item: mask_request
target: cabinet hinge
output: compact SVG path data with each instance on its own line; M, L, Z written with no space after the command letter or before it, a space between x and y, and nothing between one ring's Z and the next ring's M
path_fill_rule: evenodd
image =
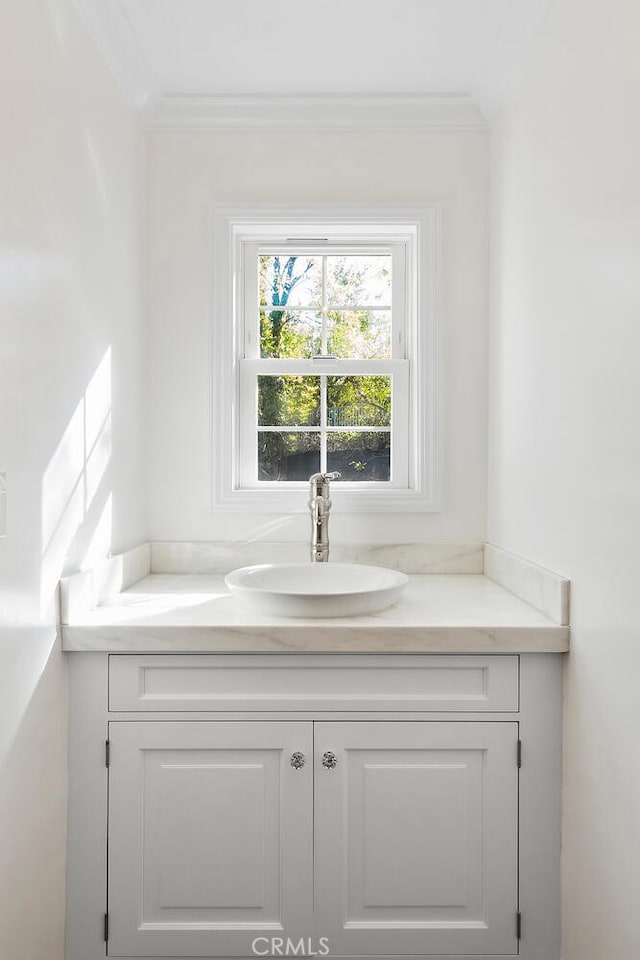
M520 911L516 912L516 938L520 941L522 934L522 915Z
M516 754L516 758L517 766L519 769L522 765L522 742L519 738L517 741Z
M104 913L104 939L105 943L108 942L109 934L109 917L108 913Z
M110 765L110 741L106 739L105 744L105 765L108 769Z

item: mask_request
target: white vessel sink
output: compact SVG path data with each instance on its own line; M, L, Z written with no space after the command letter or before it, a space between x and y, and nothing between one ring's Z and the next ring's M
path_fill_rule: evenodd
M225 577L225 583L235 598L242 604L253 611L274 616L303 617L343 617L373 613L386 608L396 601L410 580L405 574L387 568L347 563L308 563L304 564L264 564L245 567L233 571Z

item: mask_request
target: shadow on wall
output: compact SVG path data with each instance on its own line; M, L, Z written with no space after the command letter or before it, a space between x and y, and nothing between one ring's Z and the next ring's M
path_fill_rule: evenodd
M56 945L64 942L65 834L60 824L60 810L64 810L66 799L66 765L64 759L66 732L66 713L60 701L64 685L64 665L55 636L55 627L0 631L4 657L8 646L13 646L12 662L17 665L16 674L23 706L0 760L0 823L5 825L0 832L0 957L39 960L57 955ZM38 911L37 922L19 922L35 903ZM38 756L34 759L34 744L38 744Z

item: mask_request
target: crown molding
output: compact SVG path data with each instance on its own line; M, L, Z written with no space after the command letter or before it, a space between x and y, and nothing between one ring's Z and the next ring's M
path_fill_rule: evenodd
M240 130L245 129L487 129L487 122L476 101L467 94L296 95L175 95L162 93L139 40L120 0L74 0L99 50L119 82L131 103L140 114L145 126L152 129Z
M160 98L160 91L155 77L148 63L142 47L119 0L74 0L76 6L105 61L119 82L132 106L137 110L145 113L153 111L153 104Z
M146 114L145 125L153 129L194 129L217 130L252 129L415 129L427 128L444 129L487 129L487 123L477 104L469 95L336 95L280 96L258 95L226 96L160 96Z

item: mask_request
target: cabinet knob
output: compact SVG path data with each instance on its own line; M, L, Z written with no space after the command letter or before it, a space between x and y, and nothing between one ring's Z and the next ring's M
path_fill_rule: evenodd
M336 767L337 763L337 758L335 754L331 751L326 751L322 756L322 765L327 769L332 769Z
M303 753L299 752L294 752L290 759L290 764L295 770L301 769L305 765L306 759Z

